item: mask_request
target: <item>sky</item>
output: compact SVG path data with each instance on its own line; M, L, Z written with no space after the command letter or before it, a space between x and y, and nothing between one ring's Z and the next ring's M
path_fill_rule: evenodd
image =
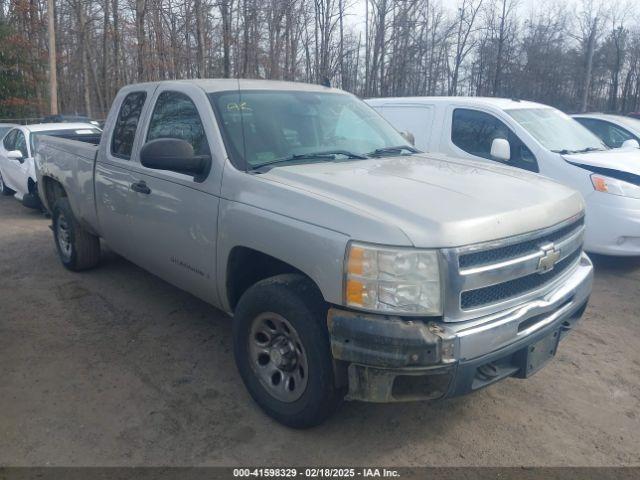
M570 7L577 7L581 0L517 0L517 16L520 18L526 18L535 7L545 3L556 4L564 4ZM366 0L351 0L351 6L347 12L348 16L347 22L358 29L364 30L365 6ZM454 12L461 0L440 0L443 6ZM629 0L601 0L606 7L612 3ZM630 0L635 2L639 0ZM349 0L345 1L349 4Z

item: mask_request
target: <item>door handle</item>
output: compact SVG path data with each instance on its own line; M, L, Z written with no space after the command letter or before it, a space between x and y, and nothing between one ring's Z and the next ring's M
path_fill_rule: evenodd
M151 193L151 189L145 184L147 183L143 181L139 181L131 185L131 189L136 192L144 194L149 194Z

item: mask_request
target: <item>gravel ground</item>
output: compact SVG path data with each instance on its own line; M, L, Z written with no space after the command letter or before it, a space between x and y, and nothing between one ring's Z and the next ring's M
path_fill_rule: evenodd
M247 394L235 369L231 348L231 323L226 315L107 251L98 269L76 275L63 269L56 257L48 220L10 198L1 197L0 208L0 466L276 465L517 466L521 465L570 466L640 465L640 259L594 258L597 270L593 296L582 323L561 345L556 359L528 381L509 379L475 394L434 404L419 403L386 405L347 403L325 426L298 432L281 426L262 414Z

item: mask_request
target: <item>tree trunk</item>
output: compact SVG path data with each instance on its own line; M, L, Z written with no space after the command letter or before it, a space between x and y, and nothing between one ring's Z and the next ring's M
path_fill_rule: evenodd
M135 20L136 26L137 48L137 75L138 81L143 81L145 78L144 57L145 53L145 44L146 42L144 26L144 19L146 11L146 0L136 0L136 15Z
M588 101L591 82L593 64L593 60L595 48L595 43L598 19L596 16L593 21L592 27L588 38L587 47L585 67L584 77L580 107L580 112L586 112L588 108Z
M58 113L57 84L56 46L55 25L54 0L48 0L47 5L48 32L49 50L49 67L50 101L50 114L54 115Z

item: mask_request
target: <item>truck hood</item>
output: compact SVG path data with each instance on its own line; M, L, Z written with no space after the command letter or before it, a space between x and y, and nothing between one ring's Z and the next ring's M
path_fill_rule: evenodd
M551 226L581 213L584 207L580 194L549 179L520 170L491 163L457 159L441 155L421 154L409 156L380 158L364 160L293 165L274 168L260 176L267 180L283 184L358 210L360 214L375 218L400 229L416 247L452 247L499 239ZM314 223L335 229L331 218L316 218ZM353 232L342 232L354 237Z
M583 168L587 170L612 176L616 178L627 177L626 173L635 176L640 176L640 149L611 149L611 150L592 152L581 154L562 155L565 160L573 165ZM616 175L616 172L622 174L624 175Z

